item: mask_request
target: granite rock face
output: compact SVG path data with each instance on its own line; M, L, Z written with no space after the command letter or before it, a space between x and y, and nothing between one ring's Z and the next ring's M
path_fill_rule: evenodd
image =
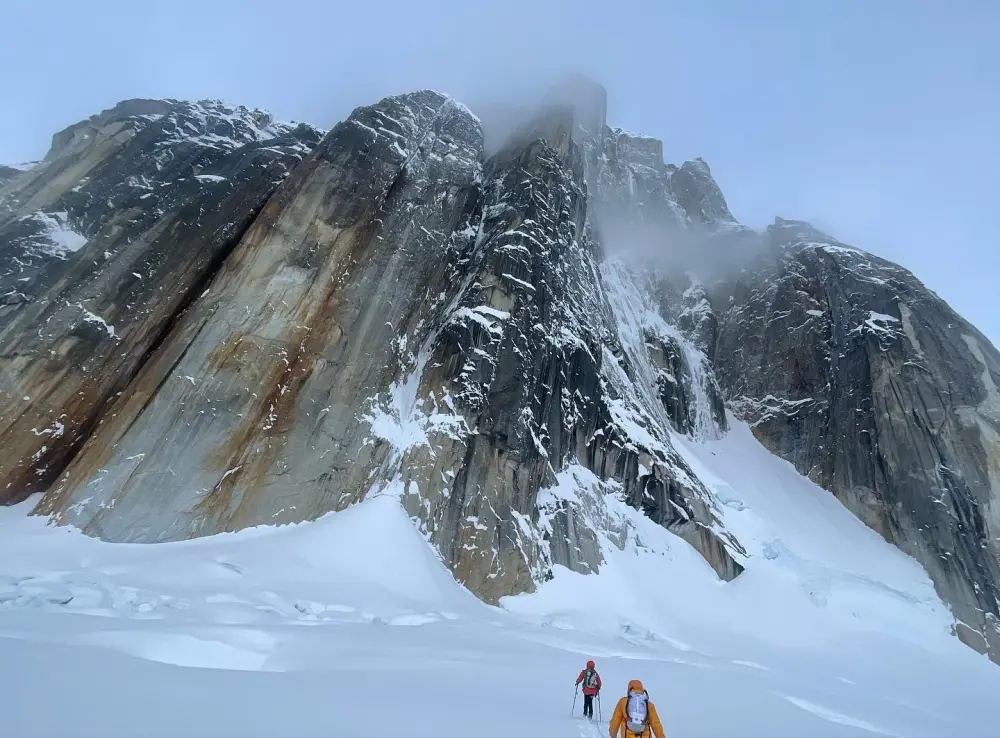
M464 285L422 356L418 353L411 379L417 389L418 407L409 416L435 419L426 443L407 443L400 468L406 507L419 520L461 580L490 600L530 588L555 562L580 571L596 571L601 561L584 510L539 507L538 489L555 484L555 473L575 463L589 470L628 500L699 549L723 578L733 579L742 569L729 553L739 551L738 543L715 532L710 496L669 444L669 419L661 411L650 415L631 378L652 362L644 346L632 356L613 302L635 284L613 293L599 270L600 248L589 228L581 130L575 108L553 108L485 164L483 201L478 232L468 246L448 261L456 266L451 281ZM540 516L550 516L551 527L538 534Z
M264 113L202 102L131 100L57 134L45 161L0 179L0 441L0 493L7 504L44 491L36 511L110 541L170 541L260 525L310 520L376 494L394 494L460 581L486 601L535 588L558 563L585 574L601 570L603 539L623 547L632 531L606 512L612 494L685 539L727 580L738 577L747 553L721 524L717 501L673 446L677 434L705 440L727 433L727 408L752 426L761 443L840 498L858 517L924 565L957 618L959 638L996 658L1000 465L1000 356L986 339L902 268L832 240L803 223L779 220L763 235L738 224L704 160L664 164L662 142L607 126L605 90L587 79L573 78L547 96L537 113L487 153L481 120L456 100L428 89L359 108L328 133L275 123Z
M997 658L1000 532L1000 355L986 338L903 268L843 244L801 222L777 220L764 236L763 249L752 271L735 281L718 285L712 296L721 327L715 353L716 373L733 409L752 425L760 442L834 494L864 522L922 564L958 620L958 635L968 644Z
M416 329L433 296L447 287L436 247L458 224L478 176L478 133L474 121L441 95L417 94L358 111L328 134L264 208L205 295L192 308L120 402L122 406L82 453L46 504L58 509L84 485L109 508L92 505L71 519L89 531L112 540L171 540L266 522L277 523L310 518L360 499L376 481L389 447L371 442L359 429L368 424L359 413L366 398L390 384L399 372L396 329ZM150 491L163 507L150 510Z
M320 138L315 128L274 124L265 113L210 102L188 103L166 100L131 100L56 134L46 159L0 186L0 445L0 500L13 503L49 486L104 417L110 401L125 388L186 306L202 291L276 187Z
M37 509L110 541L169 541L260 524L308 520L380 492L396 494L459 579L487 601L533 588L555 562L592 572L602 564L594 530L582 509L539 505L539 491L553 484L559 471L575 463L698 548L725 579L739 574L740 544L719 528L710 496L669 442L670 428L714 427L717 417L695 402L671 414L654 387L639 389L631 377L652 375L654 359L640 332L626 336L614 300L641 300L642 291L629 273L619 273L610 296L588 208L583 117L580 108L553 103L486 161L480 122L464 106L438 93L423 90L359 109L327 135L272 196L207 289L182 313ZM656 315L649 297L650 323L671 341L681 340Z

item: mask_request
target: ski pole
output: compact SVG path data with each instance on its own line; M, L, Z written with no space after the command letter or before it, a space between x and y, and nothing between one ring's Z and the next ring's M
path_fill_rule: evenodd
M579 685L575 686L574 694L573 707L571 711L571 716L575 715L575 706L579 689Z
M599 691L598 690L597 697L598 711L599 719L599 723L603 722L603 720L601 708L601 703Z

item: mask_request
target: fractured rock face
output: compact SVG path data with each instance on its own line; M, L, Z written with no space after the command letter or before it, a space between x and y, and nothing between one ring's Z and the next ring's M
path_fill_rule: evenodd
M205 286L274 189L319 138L314 128L272 124L265 114L208 102L194 104L163 100L130 100L55 135L47 159L0 187L0 428L0 501L12 502L46 489L108 410L108 403L123 390L173 323L174 318Z
M481 125L467 109L443 95L425 90L359 109L330 133L284 183L256 219L208 289L177 322L38 509L108 540L168 541L259 524L311 519L381 491L397 494L459 579L487 601L533 588L555 562L593 571L602 563L594 532L582 511L565 507L546 518L537 495L570 460L577 460L656 520L691 541L726 579L738 575L740 545L719 529L708 493L669 444L669 415L654 391L647 392L659 409L649 413L631 379L653 360L644 345L628 355L598 267L600 250L590 229L581 129L574 107L552 106L485 163Z
M574 459L619 486L632 505L658 511L660 521L712 555L721 575L731 578L741 570L712 530L706 492L670 447L665 425L643 416L639 398L615 386L623 369L614 353L622 354L616 321L597 267L597 249L587 228L584 169L571 110L552 112L486 164L484 212L476 240L451 263L472 266L457 269L453 280L466 285L443 322L443 329L416 368L424 417L435 418L427 443L407 446L401 466L404 501L463 581L489 600L528 589L556 562L589 572L601 564L592 531L573 509L558 510L548 547L539 541L536 528L538 488L554 483L554 473ZM654 444L645 444L628 422L644 423L647 435L662 432Z
M990 342L903 268L840 243L800 222L777 220L767 234L767 249L746 279L720 287L713 297L721 325L716 354L717 375L736 411L749 422L763 444L833 493L864 522L926 567L943 599L952 606L963 640L997 659L1000 633L996 630L1000 579L997 508L1000 503L1000 355Z
M701 157L685 163L671 174L672 189L677 201L695 223L705 224L736 223L735 219L730 212L724 196L712 176L708 165Z
M115 421L106 423L43 505L88 531L112 540L170 540L260 524L306 519L349 504L367 494L389 449L366 441L360 430L362 402L397 375L396 331L419 330L423 311L446 285L441 268L442 245L462 217L466 199L476 191L480 135L475 121L443 96L423 92L357 111L331 131L264 209L206 295L192 309L115 408ZM93 502L75 514L66 505L85 486Z
M1000 454L1000 354L905 270L835 241L801 223L780 220L763 236L736 223L706 163L664 164L661 142L606 126L606 93L588 80L572 79L552 92L541 111L487 158L481 121L445 94L425 90L362 107L322 138L315 129L276 124L264 113L202 102L131 100L57 134L45 161L0 181L0 390L0 486L5 503L45 490L36 511L110 541L153 542L311 519L375 494L395 495L458 578L487 602L531 589L559 564L585 574L600 570L604 543L623 546L631 531L606 511L612 494L690 542L725 580L738 576L745 551L719 523L717 503L672 445L675 433L710 439L727 432L726 406L748 421L763 444L837 495L861 519L923 564L956 614L962 640L997 657Z

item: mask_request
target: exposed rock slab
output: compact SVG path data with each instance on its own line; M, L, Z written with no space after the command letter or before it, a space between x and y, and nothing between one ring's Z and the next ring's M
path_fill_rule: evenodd
M600 536L624 544L630 531L601 522L601 497L615 494L694 545L724 580L738 576L744 551L718 522L716 502L671 445L675 434L712 438L726 431L724 397L767 447L837 495L857 516L923 564L956 614L958 637L997 658L1000 444L1000 353L905 270L835 241L801 223L779 220L762 238L737 223L704 161L665 165L661 142L606 126L606 92L587 80L575 79L552 92L543 111L487 159L481 123L467 108L440 93L426 90L358 109L321 140L314 129L276 125L263 113L205 103L130 101L57 134L45 162L0 180L0 275L0 420L2 501L48 490L36 511L114 541L167 541L260 525L312 519L373 494L395 494L459 580L487 601L531 589L559 564L587 574L601 568ZM639 243L651 261L636 268L612 258L619 238ZM585 476L592 494L571 498L550 492ZM718 261L736 266L719 282Z
M0 502L15 502L49 486L108 410L107 403L125 388L180 312L205 286L274 189L319 139L315 129L273 123L264 113L207 102L195 104L164 100L131 100L55 135L47 159L8 181L0 190L0 427Z
M778 220L768 231L766 249L749 276L719 288L714 299L721 324L715 358L718 377L733 407L751 423L763 444L833 493L864 522L926 567L942 598L952 606L962 639L997 660L1000 635L997 631L1000 537L1000 393L1000 355L990 342L905 269L837 241L800 222Z
M365 399L390 383L399 372L395 337L418 323L429 298L445 287L439 248L458 222L479 175L477 143L482 139L474 120L444 96L424 92L360 110L331 131L268 204L202 300L198 302L123 398L114 421L106 423L43 506L92 533L111 540L172 540L259 524L308 519L362 498L376 478L388 448L366 442L359 411ZM84 495L93 501L78 512L67 503Z
M330 132L269 201L203 296L186 312L127 388L73 463L37 509L103 538L122 541L169 541L260 524L311 519L379 492L397 494L459 579L487 601L533 588L556 562L592 571L601 565L593 529L571 508L560 512L571 543L552 546L537 495L569 461L578 459L646 512L696 545L725 579L738 575L740 546L719 529L707 492L670 446L668 417L663 407L650 416L628 376L636 371L623 356L617 321L604 293L597 244L590 228L584 156L577 109L563 105L551 108L484 163L481 124L466 108L439 93L423 91L359 109Z

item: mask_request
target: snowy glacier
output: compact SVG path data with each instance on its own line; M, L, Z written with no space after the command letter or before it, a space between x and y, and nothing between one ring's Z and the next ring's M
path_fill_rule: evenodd
M701 442L677 435L674 443L722 505L725 524L747 548L744 574L725 584L690 545L602 490L590 471L570 466L546 495L575 499L605 521L600 534L605 561L598 575L580 575L562 567L534 593L503 599L500 607L487 606L458 585L392 495L383 494L312 523L258 528L183 542L156 544L108 544L26 514L34 500L0 511L0 651L5 734L21 736L361 736L605 736L608 715L629 679L641 678L656 703L669 738L840 738L877 735L930 738L996 735L986 705L1000 686L997 668L950 636L951 618L921 567L857 521L834 498L762 448L746 425L731 417L725 437ZM571 718L574 678L589 658L595 659L605 685L601 725Z
M710 523L743 571L731 581L723 581L703 553L623 500L622 483L575 462L552 461L531 422L526 425L556 481L537 494L537 521L511 508L523 538L543 550L564 527L587 527L600 552L597 573L538 565L537 590L486 604L460 585L425 534L427 522L407 516L406 497L419 498L418 474L404 485L401 469L408 450L433 447L429 437L463 438L476 432L456 410L451 393L419 393L442 327L396 337L393 345L410 369L365 409L368 437L388 442L387 482L358 503L308 523L266 526L171 543L111 544L30 515L38 496L0 512L0 736L43 737L400 736L404 738L585 738L607 734L608 715L630 679L643 680L671 738L842 738L868 736L987 738L999 734L987 706L1000 687L998 668L952 635L956 621L920 565L865 526L836 499L759 444L750 426L729 414L721 424L721 397L706 356L661 310L630 267L566 239L562 262L545 264L562 233L540 242L538 221L498 221L496 239L477 236L470 253L485 261L479 249L510 250L536 259L492 276L534 293L539 269L566 289L550 323L525 324L543 338L524 345L596 347L594 394L608 403L606 428L634 453L643 477L656 462L711 507ZM194 143L226 151L248 141L262 144L281 131L246 111L214 113L199 106L182 111L203 124L193 138L172 118L167 144ZM500 336L517 317L466 292L480 276L470 269L443 310L446 319ZM130 525L142 531L150 497L122 504L117 484L99 479L82 482L68 513L134 506ZM588 659L595 659L606 688L596 724L581 720L572 682ZM568 171L545 159L552 182L548 212L577 184ZM663 402L663 382L685 384L684 425ZM882 336L895 331L892 316L869 310L861 328ZM679 350L669 368L651 358L651 343ZM725 205L707 198L720 230L733 227ZM124 334L99 316L75 304L112 339ZM203 375L184 368L175 378L182 385L204 383ZM144 446L121 467L129 480L148 449ZM61 438L65 427L58 421L34 435ZM60 254L83 246L62 230ZM195 175L206 188L221 187L221 175ZM687 172L715 184L702 161ZM566 536L566 549L591 543L588 536ZM632 165L624 173L629 198L636 195ZM488 530L481 518L468 516L475 530ZM801 404L767 395L760 402ZM693 311L703 309L692 283ZM159 460L173 475L173 457ZM156 493L186 488L178 481ZM274 424L273 404L263 430Z

